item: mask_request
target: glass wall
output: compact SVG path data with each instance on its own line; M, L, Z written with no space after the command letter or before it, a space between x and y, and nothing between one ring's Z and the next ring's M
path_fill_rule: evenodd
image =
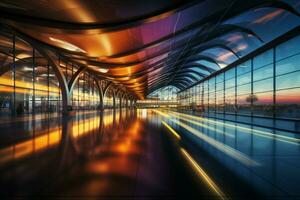
M5 117L15 115L47 113L57 112L62 110L62 100L59 83L53 68L49 65L48 60L43 57L39 52L26 42L15 36L9 33L2 32L0 36L0 116ZM73 109L95 109L99 104L99 93L93 77L87 73L83 73L79 78L75 85L72 98ZM70 63L59 60L60 66L67 80L69 82L78 68Z
M106 93L104 97L104 108L113 108L113 92L111 88L109 88ZM124 98L122 104L124 104L125 107L126 103L125 99Z
M196 110L200 110L206 113L221 113L241 115L257 116L294 119L300 120L300 36L297 36L237 66L231 68L226 71L215 76L179 93L179 97L180 105L189 109ZM191 105L196 104L196 109Z
M53 72L52 67L50 67L47 60L45 59L27 43L20 39L13 36L13 35L8 34L0 37L0 46L1 50L0 57L1 61L0 70L0 115L2 116L17 115L33 113L53 112L61 110L61 97L58 82Z
M99 105L100 100L99 97L99 92L97 88L95 80L90 74L86 73L82 73L79 77L74 87L72 95L72 103L73 109L78 110L96 109ZM74 74L77 69L77 67L73 66L73 67Z
M191 94L182 93L177 96L177 94L179 90L177 87L171 86L167 86L156 90L147 96L147 99L143 100L138 100L137 103L137 107L142 108L147 108L168 107L177 107L178 103L178 99L184 99L185 105L184 103L183 107L187 107L187 105L191 105L188 103L193 101L196 102L196 95L190 95L195 93L195 89L189 91ZM194 99L190 98L194 97Z

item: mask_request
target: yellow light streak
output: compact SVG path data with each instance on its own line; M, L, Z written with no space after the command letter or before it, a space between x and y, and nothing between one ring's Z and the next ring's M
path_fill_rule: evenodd
M233 135L220 130L210 127L204 124L202 124L198 122L191 120L188 119L184 117L179 117L173 114L174 115L170 114L173 116L178 117L180 119L193 124L199 126L203 127L210 130L214 131L214 132L219 134L228 136L234 138L235 136Z
M215 182L214 182L204 170L190 155L185 149L181 148L181 151L184 156L186 159L191 165L198 174L207 185L219 198L224 200L226 199L225 195Z
M181 139L180 135L171 127L164 121L162 121L162 124L176 137L179 141Z
M248 156L237 150L214 139L208 136L197 130L186 124L174 119L169 119L175 123L188 131L204 141L217 149L227 155L238 161L243 164L247 166L251 166L253 167L261 165L257 162L249 158ZM167 116L168 119L170 115L169 115L157 110L152 110L155 112L164 116Z
M207 121L213 123L236 129L238 129L244 132L244 133L251 134L266 138L273 139L283 142L295 145L299 145L300 139L281 135L275 134L269 132L258 130L240 126L234 125L216 121L214 120L207 119L200 117L193 116L181 113L170 111L168 112L176 113L176 114L181 116L185 116L189 118L195 119L203 121Z
M241 152L237 151L237 150L218 141L212 138L193 128L184 123L177 121L179 120L174 120L170 119L177 124L190 132L217 149L245 165L250 166L259 166L260 164L255 161L251 159L247 156Z
M153 109L152 111L167 118L171 117L170 116L170 115L167 114L160 111L156 110Z

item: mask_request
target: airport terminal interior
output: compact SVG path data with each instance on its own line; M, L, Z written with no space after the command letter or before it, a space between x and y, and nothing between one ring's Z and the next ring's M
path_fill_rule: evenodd
M21 0L0 0L0 199L193 199L238 199L274 199L278 200L300 199L300 0L96 0L92 1L78 0L29 1Z

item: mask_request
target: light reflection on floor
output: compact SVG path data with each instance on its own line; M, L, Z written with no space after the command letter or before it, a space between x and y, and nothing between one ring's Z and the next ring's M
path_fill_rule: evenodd
M17 195L22 197L34 194L55 197L101 197L105 198L114 197L122 198L145 197L164 197L175 198L182 190L187 191L180 194L191 195L198 192L204 198L226 199L232 197L243 199L252 193L252 188L260 195L269 197L294 198L299 195L300 169L300 154L299 135L292 133L258 127L237 123L200 117L168 110L152 110L108 110L103 113L95 111L82 111L68 117L62 117L56 114L19 118L9 123L0 123L1 134L0 157L0 195ZM174 162L168 158L172 156L166 146L163 136L174 142L173 148L178 149L178 155L183 157L182 161ZM194 174L193 170L199 175L198 179ZM183 168L189 172L181 172ZM187 174L194 177L188 179ZM197 178L196 183L190 181Z
M34 194L63 197L68 196L105 197L109 196L116 197L124 196L129 197L137 195L155 195L174 196L175 190L169 177L168 171L160 170L169 168L166 160L161 158L165 156L161 146L155 146L155 142L160 141L160 135L155 133L151 138L151 132L156 131L155 127L145 131L145 125L148 115L147 110L125 110L108 110L103 113L93 111L79 112L75 115L63 118L56 115L42 116L35 117L35 121L28 117L21 118L9 124L3 123L0 128L7 129L15 126L14 136L22 135L19 137L12 138L4 134L0 136L4 140L9 137L10 143L4 143L0 148L0 195L17 195L21 197ZM158 170L155 162L160 162ZM57 123L51 123L53 119Z
M229 169L252 186L263 195L270 197L291 198L296 198L300 196L300 172L300 136L295 133L287 132L271 129L220 120L204 118L189 114L185 114L169 110L153 110L158 116L182 137L196 142L198 147L192 147L202 149L221 163L220 167L224 167ZM220 180L221 185L227 182ZM258 164L252 165L251 161ZM243 162L242 158L247 160Z

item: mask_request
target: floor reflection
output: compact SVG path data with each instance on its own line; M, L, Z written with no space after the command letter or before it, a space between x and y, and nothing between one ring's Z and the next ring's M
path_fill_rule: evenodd
M218 163L218 166L212 166L205 164L212 174L216 174L221 169L226 168L240 179L244 181L252 187L263 196L270 198L277 198L292 199L300 196L299 188L300 180L299 168L300 166L300 137L297 133L281 131L279 130L244 124L209 118L176 112L171 110L153 110L166 128L175 132L182 138L181 146L194 153L193 155L200 165L207 162L207 158L203 158L199 152L203 151L205 155L210 157ZM242 187L234 183L220 174L214 177L223 188L228 192L230 189L230 183L238 191ZM233 190L232 192L226 195L234 195ZM189 141L192 141L192 145L188 145Z
M150 136L158 127L149 128L145 131L146 124L145 111L137 111L133 109L109 110L102 112L78 112L74 115L62 117L55 115L31 118L26 117L11 122L8 127L6 123L0 124L0 128L8 130L12 127L21 127L12 132L14 137L4 134L0 136L4 141L0 149L0 182L1 186L0 195L25 196L35 194L59 197L69 196L87 196L91 197L122 196L132 196L136 194L146 195L148 191L162 192L166 195L173 195L172 184L168 182L168 172L160 171L164 167L167 171L166 161L160 158L163 154L162 147L155 145L158 135ZM155 168L155 162L159 162L159 170ZM139 182L144 185L142 189L138 187ZM154 169L157 177L153 178ZM154 155L155 152L160 156Z
M296 198L300 195L298 188L300 177L299 171L300 163L300 138L298 134L244 124L208 118L167 110L124 110L108 110L104 112L90 111L81 111L69 116L47 115L19 118L7 123L0 123L1 134L0 155L0 196L29 198L36 195L41 197L62 198L91 198L95 197L104 198L174 198L180 195L185 196L196 195L205 198L227 199L233 197L239 199L262 197Z

